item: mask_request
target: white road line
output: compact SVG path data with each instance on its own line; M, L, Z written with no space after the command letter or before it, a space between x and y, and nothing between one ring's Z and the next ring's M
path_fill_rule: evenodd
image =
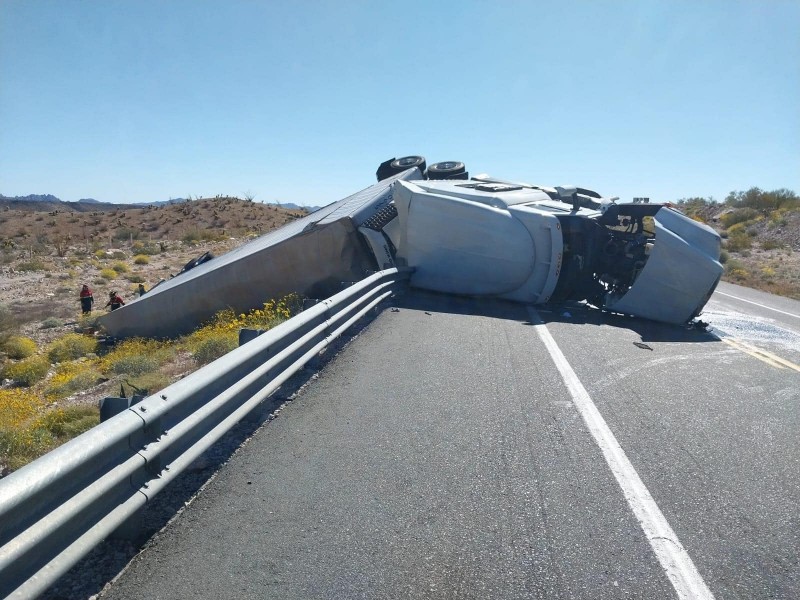
M536 311L529 307L528 311L537 333L551 355L573 400L575 406L602 452L630 507L640 524L656 556L680 599L692 600L699 599L713 600L714 596L700 575L686 550L682 545L595 405L589 395Z
M789 316L800 319L800 315L795 314L784 311L762 304L755 302L736 296L719 291L715 293L725 296L744 302L748 303L776 312Z

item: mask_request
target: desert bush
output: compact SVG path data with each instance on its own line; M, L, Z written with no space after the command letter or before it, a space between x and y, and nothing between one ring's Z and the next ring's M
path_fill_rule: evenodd
M30 387L35 384L44 379L48 372L50 367L50 363L46 356L40 355L35 355L19 361L6 363L2 370L2 378L9 379L16 385L26 387Z
M31 272L46 271L50 268L40 259L35 258L30 260L21 262L16 265L16 270L24 272Z
M782 248L783 244L777 240L771 239L767 239L760 243L762 250L770 250Z
M134 260L134 264L139 265L144 265L149 264L150 260L148 256L144 254L139 254L135 256Z
M125 273L129 271L130 270L128 266L124 263L120 262L118 262L113 265L112 264L112 269L118 273Z
M133 338L124 341L117 345L106 355L101 360L100 367L103 372L110 374L122 374L134 376L139 376L157 369L164 363L171 359L175 352L171 345L154 340L147 340L140 338Z
M40 398L30 391L17 388L12 389L4 389L0 390L0 430L11 429L17 428L34 418L37 415L43 404Z
M109 254L112 259L119 260L123 260L127 258L127 256L125 252L120 250L115 250Z
M737 231L737 232L729 236L726 242L726 247L729 252L738 252L752 248L752 241L745 231Z
M3 347L9 358L15 359L17 360L26 358L33 355L36 352L37 348L35 341L27 337L17 336L11 336L5 343Z
M97 322L101 315L96 313L90 313L86 314L81 314L78 320L78 327L81 329L91 329L97 327Z
M727 230L727 235L734 235L738 233L742 233L746 232L746 228L749 222L741 222L730 226Z
M54 400L68 396L78 391L84 390L93 386L103 379L101 374L93 361L83 361L79 362L66 363L58 368L55 374L48 380L44 391L45 397L49 400Z
M202 241L218 241L225 238L220 233L209 230L205 230L193 229L184 234L182 241L187 244L194 245Z
M63 321L56 317L48 317L42 322L41 327L42 329L46 329L59 327L63 325Z
M138 255L155 255L159 254L162 250L161 245L151 242L147 242L135 241L132 246L132 250Z
M141 275L137 274L134 273L127 276L126 277L127 280L132 283L136 284L145 282L145 280Z
M94 256L98 259L102 259L106 258L107 254L105 250L103 249L99 249L94 251Z
M123 226L116 229L113 235L113 239L117 241L121 241L134 240L139 238L142 234L141 230L137 228Z
M18 326L18 324L13 314L7 306L0 304L0 343L5 342L11 334Z
M118 273L113 269L105 268L100 271L100 275L102 279L109 280L113 280L117 277Z
M0 460L12 469L17 469L99 423L99 410L95 407L80 406L54 410L43 414L22 427L13 429L0 429Z
M90 429L99 423L99 411L97 407L91 406L75 406L50 411L38 418L34 426L43 428L48 431L56 438L70 439Z
M729 228L733 225L752 220L759 216L760 212L752 208L742 208L736 209L721 216L720 220L725 227Z
M192 352L193 358L201 365L207 364L226 354L234 349L238 346L238 332L233 334L226 332L211 333L199 340Z
M48 350L48 356L51 362L63 362L77 359L96 352L98 345L96 340L92 337L76 333L68 333L62 337L53 341Z
M721 250L720 255L719 261L721 264L725 264L729 259L730 256L728 251L724 250Z
M164 373L158 371L154 371L137 376L127 378L123 381L130 387L134 387L134 391L139 390L147 393L152 394L167 387L171 382L170 378Z
M262 308L239 314L229 308L219 312L205 325L183 339L183 345L201 365L212 361L235 348L238 344L238 333L241 328L264 329L269 329L289 318L294 313L298 312L302 304L302 298L296 294L291 294L280 300L271 300L265 303Z

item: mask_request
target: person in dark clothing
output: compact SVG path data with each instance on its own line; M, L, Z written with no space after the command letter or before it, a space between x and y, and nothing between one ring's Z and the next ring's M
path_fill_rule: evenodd
M92 292L88 285L83 284L80 293L80 299L82 311L83 315L91 312L93 303L94 301Z
M138 287L138 293L140 297L144 295L146 292L146 291L143 284L141 282Z
M113 311L126 304L116 292L112 291L109 296L109 300L105 306L110 306L110 310Z

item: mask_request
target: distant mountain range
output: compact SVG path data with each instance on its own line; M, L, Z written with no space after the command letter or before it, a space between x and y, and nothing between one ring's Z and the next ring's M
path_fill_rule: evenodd
M63 201L59 198L51 194L32 194L25 196L17 196L11 197L0 194L0 201L27 202L63 203L69 204L82 203L105 204L118 206L117 203L102 202L92 198L87 198L72 202L68 201ZM125 204L128 206L146 206L150 205L159 206L182 203L192 201L184 198L176 198L165 201L160 201L145 203L135 203ZM279 206L283 208L295 210L305 210L312 213L322 207L315 206L303 206L293 203L266 203L272 205Z

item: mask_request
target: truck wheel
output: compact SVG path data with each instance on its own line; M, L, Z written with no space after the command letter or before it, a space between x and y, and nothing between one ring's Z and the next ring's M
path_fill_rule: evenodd
M380 181L414 167L418 167L421 172L425 173L426 163L425 157L420 156L408 156L400 158L393 158L383 162L379 166L376 173L377 180Z
M414 167L418 167L422 173L426 168L426 159L421 156L406 156L392 161L390 165L392 169L396 169L396 172L400 172Z
M427 170L427 178L431 180L460 179L467 179L468 175L466 171L464 163L457 161L447 161L443 162L440 162L430 165Z

